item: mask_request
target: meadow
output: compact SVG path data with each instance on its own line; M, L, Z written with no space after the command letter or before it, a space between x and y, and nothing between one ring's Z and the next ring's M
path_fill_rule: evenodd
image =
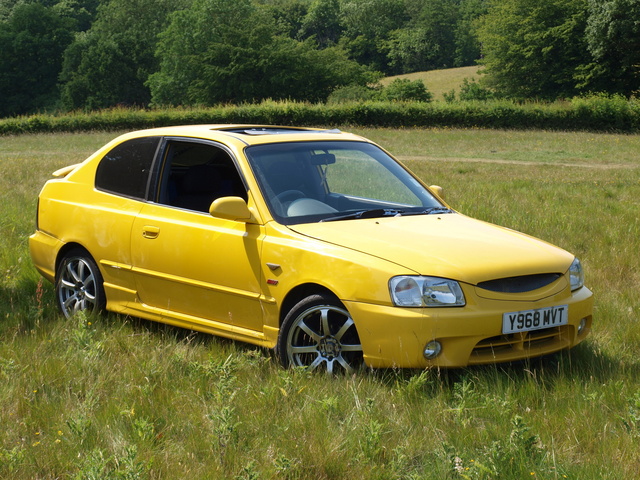
M0 479L165 479L188 478L253 479L634 479L640 475L640 135L494 130L345 128L375 140L397 156L428 183L443 186L448 203L459 212L531 234L568 249L580 257L596 302L592 335L572 351L520 363L446 371L362 370L355 375L334 377L279 367L266 351L242 344L117 315L66 320L56 311L52 285L42 281L29 262L28 237L34 229L36 197L42 184L56 169L82 160L117 134L110 132L0 136Z
M433 70L393 76L389 76L382 79L380 83L386 86L394 80L398 78L412 80L422 80L430 93L432 93L434 101L444 101L444 95L449 93L453 89L458 93L464 79L471 80L479 80L480 76L478 73L479 66L469 66L467 67L462 67L438 70Z

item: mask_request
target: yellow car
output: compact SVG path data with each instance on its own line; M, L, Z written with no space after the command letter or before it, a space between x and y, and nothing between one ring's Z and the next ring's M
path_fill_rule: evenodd
M592 293L585 287L581 262L567 251L520 233L466 217L446 206L439 187L427 187L379 146L359 136L334 130L238 125L205 125L158 128L120 135L82 163L57 170L39 195L36 232L30 237L31 256L38 271L53 284L61 312L68 317L81 310L108 310L235 339L273 349L282 364L349 373L362 364L371 367L457 367L530 358L572 347L589 335L592 321Z

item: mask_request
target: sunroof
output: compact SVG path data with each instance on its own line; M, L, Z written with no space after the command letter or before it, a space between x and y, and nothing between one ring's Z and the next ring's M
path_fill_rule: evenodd
M274 135L285 134L308 133L341 133L340 129L333 129L319 130L299 128L273 127L257 127L253 128L234 128L223 131L249 135Z

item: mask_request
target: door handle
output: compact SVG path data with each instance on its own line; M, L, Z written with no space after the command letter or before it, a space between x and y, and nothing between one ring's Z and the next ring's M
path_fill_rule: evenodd
M154 239L158 237L160 232L160 228L155 226L144 226L142 232L142 236L145 238L150 239Z

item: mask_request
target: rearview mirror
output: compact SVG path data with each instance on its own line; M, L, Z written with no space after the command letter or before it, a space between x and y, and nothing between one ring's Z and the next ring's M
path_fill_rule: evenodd
M311 157L311 165L328 165L336 163L336 158L334 154L326 153L319 153L321 154L316 154Z
M254 218L245 200L239 197L230 196L216 199L210 206L209 212L213 217L250 223Z

